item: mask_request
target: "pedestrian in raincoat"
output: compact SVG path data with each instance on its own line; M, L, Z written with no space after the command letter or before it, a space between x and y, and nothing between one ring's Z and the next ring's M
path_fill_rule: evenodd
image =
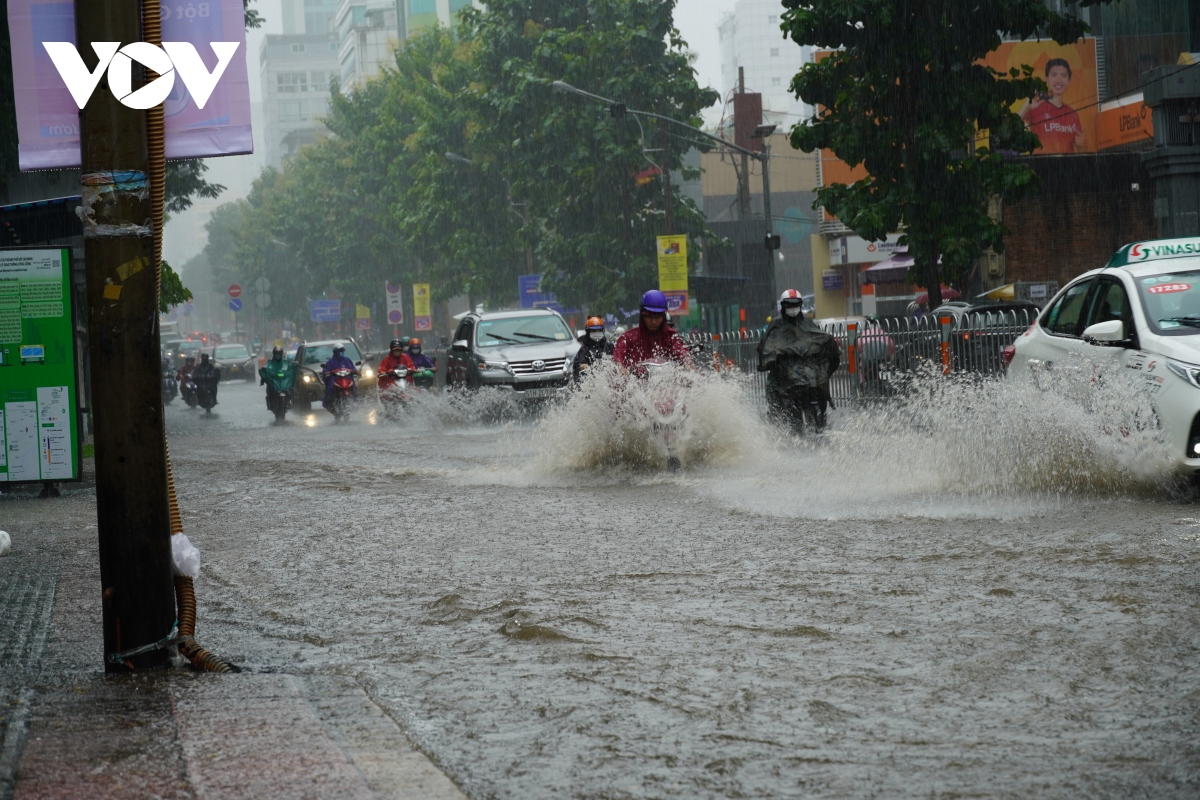
M613 355L614 349L613 343L608 340L605 333L605 325L603 319L597 316L587 318L585 333L577 339L582 347L577 353L572 363L573 379L578 383L585 371Z
M356 376L358 372L355 363L345 355L345 346L336 346L333 350L332 357L324 364L322 373L325 379L325 394L321 405L333 414L330 404L333 393L333 372L340 369L350 369ZM354 385L354 398L357 399L357 385Z
M686 344L679 335L666 321L667 302L664 294L657 290L649 290L643 296L640 310L638 327L631 329L619 337L614 348L613 357L617 363L636 372L640 363L657 359L667 359L690 367L693 363L691 354Z
M766 391L768 406L772 413L783 418L798 432L802 432L806 424L818 432L826 426L826 407L831 404L828 381L840 364L840 354L835 339L802 313L802 297L795 289L785 290L780 298L781 314L766 329L758 345L759 371L768 372Z

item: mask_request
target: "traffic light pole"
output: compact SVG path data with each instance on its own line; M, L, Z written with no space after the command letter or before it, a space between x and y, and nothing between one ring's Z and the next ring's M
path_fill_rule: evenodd
M81 162L89 352L92 381L99 553L105 671L115 672L166 665L168 653L163 648L125 657L113 657L167 638L176 616L171 569L170 520L161 381L157 276L149 186L150 165L146 112L125 108L103 80L80 115ZM137 0L75 0L76 35L80 53L89 71L97 69L97 58L88 43L95 41L136 42L142 40L142 4ZM146 82L143 68L134 62L134 89Z

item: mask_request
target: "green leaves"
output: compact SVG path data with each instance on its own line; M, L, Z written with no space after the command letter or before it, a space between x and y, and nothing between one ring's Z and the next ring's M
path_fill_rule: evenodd
M832 184L819 189L817 201L863 237L877 240L900 228L915 261L912 278L930 289L930 303L940 302L940 282L961 280L985 247L1003 248L1003 226L988 216L989 200L995 195L1012 202L1036 190L1036 179L1027 168L1007 160L998 150L1029 152L1039 144L1010 106L1044 87L1027 66L1004 75L975 63L1001 44L1000 30L1022 39L1048 34L1059 42L1074 42L1086 29L1077 18L1050 11L1041 0L852 0L784 0L783 32L797 43L837 50L818 62L805 65L790 85L800 98L821 108L816 121L792 128L792 146L807 152L827 147L850 166L864 165L869 176L851 186ZM990 132L994 147L976 147L983 131Z

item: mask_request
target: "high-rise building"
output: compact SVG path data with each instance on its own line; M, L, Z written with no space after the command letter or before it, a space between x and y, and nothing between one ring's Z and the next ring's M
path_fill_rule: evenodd
M472 0L395 0L396 6L403 24L401 28L401 38L406 38L424 29L438 25L449 27L453 25L460 10L472 4Z
M335 33L266 35L260 50L260 70L264 111L264 140L266 163L277 168L303 145L313 142L329 132L320 119L328 112L330 79L339 77L338 39Z
M378 74L384 64L393 63L393 52L399 41L396 0L341 0L333 20L333 29L339 40L339 85L343 90L350 91L362 85L364 81Z
M329 32L339 4L339 0L281 0L281 16L284 34L317 34Z
M746 91L762 94L764 121L789 126L811 115L811 108L794 97L788 90L791 81L802 65L811 59L812 48L799 46L784 37L780 29L781 4L776 0L738 0L732 11L723 17L718 26L721 50L721 85L719 89L727 103L731 103L732 93L738 88L739 68L744 71Z

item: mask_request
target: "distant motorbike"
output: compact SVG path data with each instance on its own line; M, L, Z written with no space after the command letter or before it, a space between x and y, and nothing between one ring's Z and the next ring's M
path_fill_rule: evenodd
M176 380L174 370L168 367L163 369L162 376L162 396L164 405L169 405L179 393L179 386Z
M295 368L291 365L285 364L281 369L269 369L265 366L260 369L260 374L266 386L266 406L274 415L277 422L283 422L292 403L294 375L290 371Z
M340 368L332 372L332 386L333 390L328 409L334 414L335 422L342 422L348 420L355 401L355 389L357 374L349 368Z
M268 410L273 413L277 422L284 422L287 411L291 409L292 393L287 391L282 391L268 385L266 397L266 403Z

